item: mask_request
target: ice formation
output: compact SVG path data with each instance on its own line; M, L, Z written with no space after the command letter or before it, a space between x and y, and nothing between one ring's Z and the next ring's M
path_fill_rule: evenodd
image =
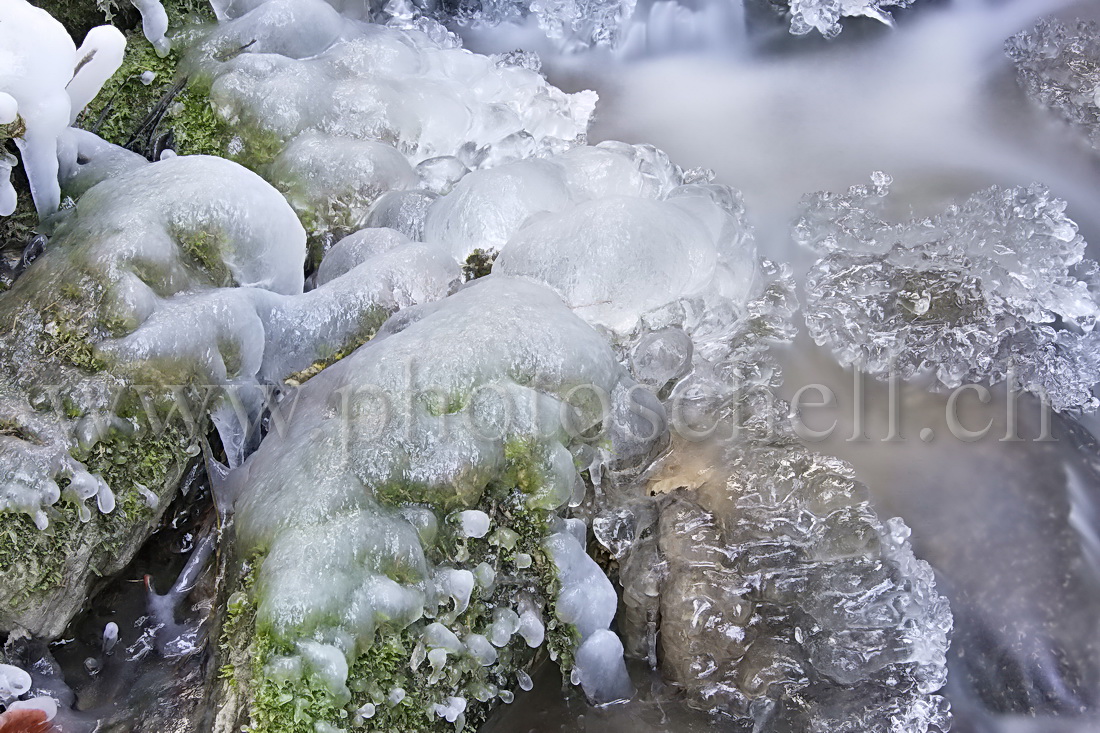
M845 463L810 453L785 439L729 447L721 457L707 457L713 471L702 481L664 493L658 486L668 475L681 475L692 452L672 453L651 479L657 493L656 505L636 504L601 523L603 541L618 539L627 636L638 654L650 655L655 636L646 622L659 619L659 653L663 671L699 705L755 721L758 730L828 730L867 733L919 733L947 731L950 719L946 702L934 693L944 684L951 617L946 601L935 591L931 567L913 557L901 519L880 522L870 507L866 492Z
M192 52L190 62L210 83L210 98L218 114L239 130L236 154L256 149L273 158L274 179L309 224L311 232L352 231L365 227L367 210L383 193L416 189L422 180L412 167L443 156L458 170L480 168L521 156L564 150L583 138L596 100L592 91L568 95L549 85L536 71L468 52L438 24L427 19L371 26L345 18L323 0L271 0L239 9L230 7L227 20ZM439 171L439 164L422 169L424 185L431 186Z
M488 2L464 4L455 2L453 11L450 3L442 3L443 8L458 24L489 25L510 22L519 22L532 17L544 35L560 50L567 53L595 47L614 47L619 43L635 11L637 0L492 0Z
M369 258L308 293L302 293L306 235L283 197L255 174L220 157L180 156L152 164L101 143L83 147L75 170L66 170L66 180L90 186L76 205L52 222L50 247L0 300L0 309L11 328L0 340L6 363L0 408L6 429L0 439L3 467L0 513L26 513L43 529L58 513L58 500L67 498L85 522L92 517L85 503L94 497L101 513L112 513L118 496L139 492L147 512L130 510L123 523L156 516L175 487L141 484L140 474L112 486L105 478L100 453L131 450L164 437L151 428L159 411L191 415L190 432L157 460L176 461L203 429L206 409L228 409L224 390L256 390L262 380L278 379L366 339L393 310L445 296L460 279L459 268L440 250L410 242ZM241 421L217 418L231 462L240 460L243 436L233 433ZM154 416L134 395L143 388L155 400ZM54 292L56 299L43 307L32 294ZM53 629L66 619L55 613L54 618L34 620ZM55 393L38 395L42 383L55 385ZM248 409L260 410L262 395L257 395ZM13 583L21 572L9 567Z
M766 351L793 336L790 321L795 302L787 270L758 257L739 192L710 182L707 171L683 171L652 146L607 142L543 159L521 161L469 174L427 210L424 238L442 243L459 260L480 253L495 256L492 272L524 277L551 286L578 315L603 331L641 384L670 404L673 432L690 434L699 428L698 417L709 426L727 411L735 411L738 391L775 386L779 375Z
M632 389L634 383L603 339L542 285L493 274L434 304L406 309L386 324L374 340L307 381L296 396L293 419L282 434L270 434L242 468L245 484L236 512L241 553L254 557L255 630L268 635L277 657L252 644L252 668L268 670L252 686L257 691L250 717L263 730L275 725L285 703L271 704L284 691L321 684L333 716L344 705L374 704L380 726L428 710L456 720L484 714L484 703L508 696L543 625L554 633L552 655L566 654L611 622L615 608L615 590L570 532L555 531L553 511L569 502L580 479L574 462L592 458L595 436L606 434L615 456L635 457L663 433L631 413L631 406L661 416L659 405ZM443 519L452 510L497 516L498 527L482 539ZM384 674L393 682L375 690L354 672L378 674L378 649L395 649L401 662ZM317 638L332 662L311 662L301 644ZM587 393L577 394L575 385L590 385L612 401L610 414ZM395 707L386 706L385 691L395 684L411 692ZM473 571L486 563L498 569L488 582L475 583ZM522 618L514 606L523 595L529 599ZM532 558L525 568L515 561L522 553ZM484 638L501 649L498 655L480 641Z
M866 16L892 26L893 20L888 8L904 8L910 6L914 0L788 0L791 14L791 33L798 35L806 34L816 30L829 39L837 36L842 30L841 19L845 17Z
M131 0L132 4L138 9L142 17L142 25L144 36L154 47L158 55L162 57L166 56L171 50L171 41L165 36L168 31L169 21L167 13L160 0Z
M1067 122L1081 129L1088 137L1094 147L1100 148L1100 29L1096 22L1079 20L1072 26L1052 18L1044 18L1033 29L1016 34L1006 42L1006 53L1017 65L1019 83L1032 100L1054 112Z
M110 351L110 341L157 317L158 310L173 308L173 295L186 299L194 289L215 284L242 284L290 293L301 290L300 262L304 259L304 234L284 200L257 176L234 164L215 158L184 159L141 167L91 188L56 224L51 247L0 301L0 308L13 326L3 340L5 363L13 366L5 376L6 387L31 394L45 374L15 367L45 362L43 369L62 369L62 399L71 400L83 419L68 428L61 417L36 414L18 392L4 395L4 418L28 435L3 435L6 475L0 511L23 511L43 527L48 520L45 510L61 496L57 482L64 478L80 500L109 493L101 477L92 476L69 453L86 452L111 432L133 432L134 426L109 411L109 392L118 388L119 376L90 377L71 363L54 366L49 361L66 350L49 345L75 329L86 334L85 368L96 363L96 345ZM39 309L31 292L57 292L57 302ZM72 302L76 285L86 280L93 288L84 302ZM179 351L177 356L186 362L185 372L206 355ZM173 194L163 198L142 196L148 185Z
M35 723L52 721L57 713L57 703L52 697L40 695L32 697L28 694L31 690L33 681L31 675L25 670L13 665L0 663L0 707L6 712L0 712L0 729L23 730L36 730L32 727ZM36 713L28 716L29 711Z
M75 116L91 99L118 67L125 42L121 32L109 25L92 29L78 52L66 29L47 12L23 0L12 0L0 6L0 51L5 59L0 75L0 114L10 125L18 121L19 127L11 134L19 149L39 215L44 216L54 212L60 204L57 152L58 142ZM6 181L0 193L6 210L15 193Z
M527 669L543 647L597 703L631 696L622 640L609 630L616 613L616 589L587 551L586 517L596 516L596 535L623 560L629 651L656 659L654 607L661 610L662 664L699 705L759 722L804 721L841 730L937 731L946 715L937 696L949 616L898 522L879 523L844 467L782 445L737 438L742 388L770 389L779 379L766 349L791 337L791 286L785 270L757 257L740 195L699 170L683 171L652 146L583 143L596 96L564 93L546 83L526 54L486 57L464 51L442 26L394 2L383 26L363 4L314 0L214 2L219 24L187 52L186 69L235 136L224 152L254 167L259 176L223 159L170 154L153 164L82 131L59 129L61 182L78 203L51 221L47 251L0 299L0 320L19 336L0 340L6 363L33 367L4 375L0 438L5 476L0 518L25 512L42 525L59 517L63 493L86 519L101 519L82 506L94 497L101 510L166 507L170 490L106 478L85 455L141 435L133 406L111 401L112 389L152 384L162 399L178 385L203 429L209 411L232 471L213 470L223 519L235 499L233 563L219 654L224 663L216 730L336 732L348 723L412 731L463 729L533 684ZM718 420L728 441L726 479L674 492L675 501L645 497L646 471L676 434L707 434ZM602 44L626 4L533 5L560 34ZM761 613L742 618L738 604L714 610L713 623L687 644L688 604L743 592ZM727 541L729 549L677 537L684 506ZM62 405L38 414L31 386L44 377L61 376ZM162 6L139 1L150 41L163 40ZM655 534L634 537L611 519L644 512ZM307 229L319 267L305 284ZM63 308L38 308L37 293L59 293ZM24 104L4 87L0 116ZM267 431L254 454L248 432L254 424ZM169 456L199 452L190 435ZM185 390L216 385L213 403ZM736 524L737 511L754 516L752 526ZM662 466L687 450L677 442ZM855 599L853 587L879 595Z
M806 197L793 235L802 244L823 255L808 274L805 319L814 341L831 349L840 361L885 379L893 371L905 379L931 372L942 387L954 388L964 383L993 383L1009 380L1012 387L1046 395L1056 410L1097 407L1092 388L1100 379L1100 360L1095 322L1100 310L1100 283L1095 262L1084 259L1085 243L1074 222L1065 216L1066 204L1041 186L986 189L934 216L893 225L882 218L891 178L876 172L870 185L853 186L846 194L819 193Z
M482 2L465 2L450 0L422 11L444 22L476 28L511 23L537 27L559 53L574 53L596 48L608 48L629 53L634 48L661 39L676 39L681 25L687 38L714 34L714 28L703 28L708 25L727 26L732 35L724 41L743 38L746 30L746 15L758 20L771 16L778 22L788 22L791 34L802 35L816 31L827 38L834 38L841 32L843 18L864 16L893 26L890 9L909 7L915 0L705 0L701 2L638 2L634 0L490 0Z

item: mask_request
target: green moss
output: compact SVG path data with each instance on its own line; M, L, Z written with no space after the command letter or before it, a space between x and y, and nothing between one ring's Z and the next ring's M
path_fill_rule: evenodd
M309 676L294 681L273 679L265 674L265 666L275 654L291 654L293 649L279 643L268 633L262 630L257 632L251 648L252 660L252 679L258 681L254 693L255 697L252 709L252 730L259 732L282 733L315 733L315 722L334 722L348 718L347 711L336 705L323 685L314 678Z
M216 287L233 287L236 283L232 274L226 265L224 251L228 239L223 232L209 229L196 232L176 232L175 237L179 243L182 256L186 258L193 267L206 273L210 279L210 284Z
M468 659L450 659L437 680L417 647L423 628L434 620L443 623L461 638L472 632L488 635L494 607L511 607L521 593L543 606L547 621L547 649L565 670L572 668L573 650L580 639L574 627L556 620L553 601L561 589L555 567L543 544L550 531L552 512L531 505L529 493L540 491L540 449L534 441L517 440L507 445L508 467L501 479L488 484L476 506L490 515L497 526L510 528L518 539L507 549L485 538L466 538L444 528L438 542L424 549L431 563L472 568L483 562L497 569L498 583L489 594L476 587L468 607L461 615L447 610L434 619L422 619L406 629L380 628L374 643L350 663L348 686L353 699L345 705L338 704L319 681L305 676L295 680L272 677L266 669L273 656L294 654L293 643L256 624L255 575L264 558L250 558L238 590L230 599L220 647L227 664L221 674L247 696L251 731L258 733L315 733L317 725L347 728L362 705L369 702L377 707L366 728L375 733L452 733L457 727L431 712L432 705L456 694L467 698L464 730L476 730L487 717L492 705L476 698L492 699L495 689L515 689L517 671L531 668L539 653L518 639L498 652L498 661L488 668ZM514 565L515 557L524 552L533 559L530 567L522 570ZM387 696L396 687L407 693L403 701L391 706ZM426 499L408 487L403 498Z
M132 439L98 443L83 457L78 456L92 474L100 474L116 494L120 519L148 518L153 512L146 500L137 490L137 483L157 493L180 471L186 455L184 450L193 443L194 437L187 426L171 422L160 434L151 433Z
M50 592L66 581L65 567L67 559L79 553L80 549L92 543L99 573L113 561L137 522L152 517L153 511L137 489L137 483L142 484L164 500L174 493L176 479L182 470L183 447L189 442L181 426L169 426L163 433L125 442L98 443L83 459L90 473L102 475L116 496L116 509L108 515L94 510L88 523L80 522L76 507L64 501L50 509L50 526L45 530L38 530L27 516L20 514L0 513L0 572L6 581L18 584L21 592L11 600L12 607L17 608L39 594ZM59 484L63 490L68 482L63 480Z
M491 273L492 267L497 254L477 247L469 256L463 265L464 280L468 281L482 277Z
M458 481L454 484L434 486L417 482L399 481L376 487L374 493L375 498L385 505L395 506L410 504L427 504L438 510L449 511L467 506L469 502L469 495L477 490L479 481Z
M429 392L422 397L428 414L437 417L455 414L464 409L467 403L467 395L460 393L451 393L445 395L433 392Z
M38 338L37 350L45 362L61 363L88 372L102 371L106 366L105 362L96 355L94 344L112 333L99 321L105 297L105 288L95 277L83 276L78 282L68 281L60 287L55 298L43 307L29 303L24 307L36 310L35 318L42 326L33 332Z
M206 154L227 157L232 134L228 127L217 117L201 85L188 85L188 80L179 69L183 51L175 48L164 58L159 57L139 29L127 32L127 48L122 65L78 119L78 125L94 132L110 142L133 150L152 158L165 146L166 136L170 135L171 147L181 154ZM142 76L151 71L155 76L150 84L143 83Z
M230 157L237 162L255 171L261 171L274 160L282 151L286 144L285 140L273 132L259 127L247 125L240 125L235 129L237 146L231 152Z
M0 570L5 576L19 583L20 592L10 601L13 607L18 608L34 595L51 590L63 582L64 553L74 541L74 528L78 523L75 509L65 507L55 513L47 530L38 530L28 516L20 514L0 514Z

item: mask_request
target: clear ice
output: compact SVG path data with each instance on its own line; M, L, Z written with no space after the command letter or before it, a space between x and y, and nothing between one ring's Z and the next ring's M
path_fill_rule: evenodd
M484 2L442 2L432 15L443 21L472 26L493 26L504 23L534 23L558 52L572 53L588 49L627 47L641 36L666 34L679 16L690 18L689 23L705 23L717 14L708 12L707 6L719 3L723 0L706 0L701 3L639 3L635 0L488 0ZM888 25L894 25L890 10L909 7L915 0L724 0L736 7L732 13L742 17L748 9L759 9L789 21L790 34L803 35L816 31L826 38L834 38L841 32L843 19L860 16L872 18Z
M836 36L842 31L841 18L863 16L891 25L893 21L888 8L905 8L911 5L915 0L788 0L791 17L791 34L803 35L816 30L829 39Z
M1085 242L1065 212L1066 205L1042 186L986 189L934 216L894 224L886 220L886 200L892 180L884 173L874 173L871 184L855 186L843 194L821 192L804 197L794 239L821 255L807 277L805 319L813 340L831 349L839 361L884 379L893 372L905 379L931 373L940 387L951 389L965 383L992 384L1008 380L1011 387L1045 395L1056 410L1097 407L1092 388L1100 379L1100 338L1094 328L1100 309L1100 282L1096 263L1084 258Z
M754 730L843 731L853 733L938 733L951 727L947 702L935 692L945 684L948 639L952 623L947 601L936 592L931 567L915 558L907 541L909 530L900 519L879 520L847 463L812 453L783 439L737 445L709 459L711 467L703 480L683 483L692 448L670 454L652 476L656 499L629 504L601 521L604 542L620 556L626 637L637 656L661 659L661 669L699 706L756 722ZM680 487L666 493L669 478L679 478ZM650 624L659 619L659 638Z
M444 166L463 171L542 152L562 151L583 140L597 97L589 91L568 95L549 85L539 73L521 65L468 52L439 24L426 18L405 22L395 19L388 25L367 25L344 17L323 0L270 0L238 14L234 5L224 22L190 54L190 63L210 85L210 98L216 112L240 131L235 156L254 148L274 154L272 179L316 233L338 230L347 233L367 226L366 213L381 195L424 188L430 198L439 194L431 189Z
M1071 25L1053 18L1043 18L1035 27L1012 36L1006 43L1006 52L1016 65L1020 85L1032 100L1053 112L1086 134L1093 147L1100 148L1100 32L1100 26L1094 21L1079 20Z

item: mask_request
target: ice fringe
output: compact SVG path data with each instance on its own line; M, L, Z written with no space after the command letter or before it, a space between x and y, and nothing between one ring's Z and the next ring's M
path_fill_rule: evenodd
M986 189L936 215L895 224L883 219L891 177L875 172L871 185L853 186L846 194L818 193L805 197L793 234L798 242L822 255L808 275L805 317L810 333L818 344L828 346L842 364L853 365L885 380L893 371L904 379L931 372L940 388L952 389L964 383L993 384L1008 380L1010 387L1046 396L1055 410L1094 409L1098 403L1091 390L1100 379L1100 336L1095 328L1100 309L1100 279L1096 262L1084 258L1085 242L1065 212L1066 205L1042 186Z

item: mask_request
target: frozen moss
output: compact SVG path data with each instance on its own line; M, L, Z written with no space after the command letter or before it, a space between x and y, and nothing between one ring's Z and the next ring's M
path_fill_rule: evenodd
M464 612L455 614L444 608L437 617L421 619L404 628L387 626L380 629L373 643L350 662L347 683L352 699L341 704L321 680L312 675L289 676L272 667L272 660L297 655L296 646L270 628L257 623L255 572L265 559L259 555L248 561L238 590L228 604L221 646L222 659L231 660L221 668L221 677L251 700L248 705L249 730L259 733L314 733L318 723L344 727L357 721L357 714L366 704L375 706L368 729L382 733L448 733L457 727L434 712L434 707L457 695L467 701L460 729L477 730L500 695L518 686L517 672L530 669L541 652L519 639L493 651L497 658L490 666L471 658L448 659L443 674L435 674L425 655L425 628L441 621L461 640L472 634L491 636L495 609L508 609L519 596L544 609L549 617L546 649L567 672L580 637L573 626L555 621L553 601L560 589L555 566L542 544L551 531L552 511L528 507L529 494L538 490L532 467L538 464L526 445L517 442L511 449L511 468L500 482L489 487L478 506L499 525L510 528L519 539L507 548L489 538L466 538L453 531L442 532L438 542L426 548L430 561L471 569L483 564L493 568L500 581L488 589L476 585ZM530 555L532 564L522 570L514 565L517 555Z
M156 507L166 507L175 491L183 464L196 452L195 439L206 431L211 388L199 363L206 352L174 340L163 349L121 353L108 347L152 317L151 309L238 281L300 293L304 235L280 196L258 177L225 160L181 157L121 173L87 190L75 206L48 222L52 240L43 255L0 298L0 419L7 428L0 437L4 487L0 510L6 545L0 577L0 629L22 626L43 637L56 636L81 605L94 575L120 570L156 525ZM227 367L239 372L245 351L229 338L218 349ZM264 215L249 222L225 211L226 202L248 200ZM164 192L163 198L145 196L143 182ZM281 242L280 258L262 256ZM94 497L98 513L84 505Z
M78 125L95 133L109 142L128 148L151 158L157 157L163 149L170 148L181 154L205 154L229 157L229 144L233 136L215 114L201 85L189 85L187 75L179 68L182 51L174 49L162 59L138 29L128 32L124 63L78 119ZM193 35L202 32L194 28L189 32Z
M573 454L606 440L587 428L607 419L609 448L622 444L629 427L582 401L574 406L578 432L572 433L558 419L575 384L588 384L624 400L632 382L605 342L545 287L490 275L445 299L399 314L382 326L376 339L304 383L296 397L292 420L270 434L240 470L247 480L236 506L236 536L241 552L258 554L255 585L246 593L256 610L251 633L237 633L243 646L226 643L239 698L224 705L225 719L267 731L343 725L361 711L372 713L370 728L418 733L477 724L497 699L510 700L519 678L541 648L568 666L578 642L610 624L614 613L614 591L559 515L580 482ZM486 517L486 531L470 535L458 518L466 511ZM378 394L389 396L389 427L376 424ZM403 690L406 697L391 706L389 686Z
M493 263L495 259L495 253L490 252L477 248L468 256L463 267L463 272L466 280L473 280L487 275L491 272Z
M87 586L92 577L109 575L121 569L136 549L134 535L142 536L159 517L158 507L166 507L174 493L188 459L185 448L195 440L182 426L173 424L158 434L148 433L145 437L97 444L83 459L90 472L103 476L115 490L118 504L110 514L93 513L87 523L81 522L75 505L63 502L52 509L50 526L44 531L38 529L24 514L0 513L0 595L0 628L7 628L24 612L30 612L46 598L58 601L57 589L63 585ZM140 485L158 497L157 507L152 507L139 490ZM63 602L53 612L63 616L79 609ZM57 634L64 625L54 622L48 628Z

